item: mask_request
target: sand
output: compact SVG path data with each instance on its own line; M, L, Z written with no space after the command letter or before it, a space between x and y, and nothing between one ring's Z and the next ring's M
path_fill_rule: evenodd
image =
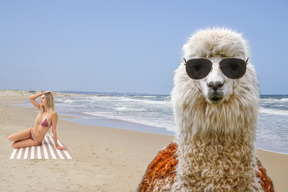
M64 120L65 116L59 116L59 120L57 130L58 136L61 140L71 151L74 158L71 160L10 160L9 158L12 151L11 144L7 139L9 135L27 128L31 127L34 123L37 113L36 109L16 106L27 99L33 93L21 91L0 91L0 145L1 149L0 158L1 162L0 177L0 181L1 191L61 191L82 191L125 192L136 191L138 185L145 171L147 166L155 156L159 150L163 149L167 144L174 140L173 136L136 132L134 131L103 127L83 125L74 123ZM257 149L257 153L272 179L274 183L276 191L281 192L286 192L288 188L288 155L269 152ZM55 97L70 97L76 95L58 93Z

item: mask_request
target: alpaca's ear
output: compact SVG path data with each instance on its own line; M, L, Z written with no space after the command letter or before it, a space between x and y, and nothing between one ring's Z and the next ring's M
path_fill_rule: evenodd
M246 62L247 65L248 63L249 58L247 58L245 62Z
M183 58L184 62L184 64L185 66L187 62L185 58Z

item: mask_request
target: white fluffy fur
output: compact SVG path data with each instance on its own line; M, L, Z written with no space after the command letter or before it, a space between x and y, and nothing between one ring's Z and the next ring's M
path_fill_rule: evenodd
M207 58L213 61L213 70L206 78L199 80L192 80L186 73L185 66L182 62L175 72L174 81L174 87L172 93L172 99L175 121L178 128L177 138L179 162L177 169L177 174L171 191L261 191L261 187L258 183L255 173L257 170L255 163L255 154L254 143L257 125L257 120L259 101L258 81L256 75L253 65L249 62L247 65L247 70L245 74L242 78L234 80L224 76L218 68L218 64L220 60L226 57L233 57L245 60L249 57L246 41L240 36L242 35L227 29L216 28L199 31L193 35L183 47L184 57L187 60L194 58ZM224 83L223 89L224 97L220 103L216 104L211 103L207 97L207 82L219 77Z

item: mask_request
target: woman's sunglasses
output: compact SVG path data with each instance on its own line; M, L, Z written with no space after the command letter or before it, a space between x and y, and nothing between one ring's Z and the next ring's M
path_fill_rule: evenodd
M229 78L234 79L238 79L242 77L245 74L246 70L246 66L249 58L245 61L241 59L235 58L226 58L222 60L219 63L222 73ZM187 63L185 59L184 60L186 67L186 71L189 77L193 79L201 79L206 77L210 72L212 68L212 63L210 60L202 58L198 58L196 59L192 59L187 61Z

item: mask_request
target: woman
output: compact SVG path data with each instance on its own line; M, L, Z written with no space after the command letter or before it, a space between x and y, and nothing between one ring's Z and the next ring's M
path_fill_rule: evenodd
M51 126L52 126L52 131L55 145L56 149L62 150L66 150L65 148L58 145L57 138L56 129L58 121L58 116L56 111L55 111L53 95L55 95L53 92L49 91L48 92L40 93L29 96L29 99L31 102L39 111L38 115L35 122L34 127L26 129L26 130L10 135L8 138L9 141L15 141L12 145L13 148L20 148L33 146L37 146L41 145L46 133L47 133ZM35 100L39 97L40 97L40 104Z

